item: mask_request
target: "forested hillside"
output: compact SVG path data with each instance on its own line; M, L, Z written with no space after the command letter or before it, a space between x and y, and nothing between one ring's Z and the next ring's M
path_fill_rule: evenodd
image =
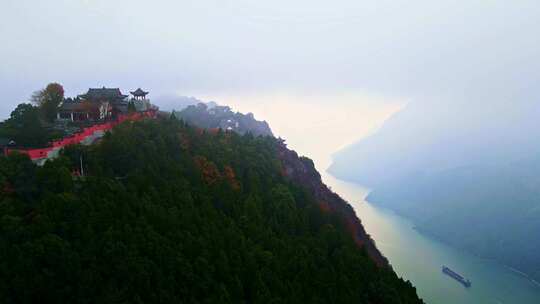
M38 168L23 155L0 156L0 297L3 303L400 303L421 303L410 283L401 281L389 267L379 267L353 239L341 217L321 207L308 188L287 178L278 151L281 143L273 137L256 137L221 131L209 132L190 127L174 118L122 124L106 135L100 143L89 147L74 146L66 148L62 156ZM72 173L80 170L83 176Z

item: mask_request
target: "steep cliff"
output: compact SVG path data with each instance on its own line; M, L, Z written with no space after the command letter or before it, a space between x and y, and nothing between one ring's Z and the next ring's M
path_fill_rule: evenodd
M283 167L283 174L292 181L304 187L317 201L321 209L325 212L336 214L346 222L348 231L352 234L355 241L360 247L365 248L370 257L380 266L388 266L389 264L385 257L379 252L373 241L367 233L350 205L337 194L333 192L322 182L320 174L315 168L313 163L309 158L301 157L294 151L288 149L284 141L279 141L278 150L278 155ZM214 103L199 103L189 106L183 110L174 112L174 116L198 127L211 129L216 128L232 131L241 134L250 133L256 136L273 136L269 126L265 121L257 121L251 113L245 114L232 112L228 106L220 106Z
M365 230L359 219L350 205L337 194L333 192L324 184L311 159L304 157L299 157L295 151L289 150L282 141L278 148L278 154L283 166L283 174L291 180L305 187L313 196L323 211L336 214L342 218L347 224L347 229L352 235L357 245L366 249L368 254L379 266L390 267L388 261L380 252L376 247L374 242Z

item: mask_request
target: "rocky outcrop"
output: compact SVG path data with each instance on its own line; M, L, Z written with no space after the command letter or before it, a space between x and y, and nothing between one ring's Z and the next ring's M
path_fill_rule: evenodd
M180 111L174 111L173 113L176 118L181 119L190 124L200 128L211 129L217 129L219 128L226 131L233 131L240 134L250 133L256 136L273 136L271 129L266 121L257 121L252 113L244 114L237 112L233 112L229 106L220 106L214 103L198 103L200 104L190 106Z
M324 211L337 214L343 219L352 235L357 245L365 249L370 257L381 267L390 267L388 261L379 251L376 247L374 242L366 232L360 220L356 215L352 207L337 194L333 192L323 183L320 175L315 168L312 160L305 157L299 157L295 151L290 150L286 147L285 143L281 142L278 147L278 155L282 165L283 174L292 181L305 187L319 203L320 208Z

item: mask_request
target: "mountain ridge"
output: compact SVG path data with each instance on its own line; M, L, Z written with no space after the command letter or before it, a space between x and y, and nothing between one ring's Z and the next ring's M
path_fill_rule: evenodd
M324 186L310 161L287 149L280 140L270 136L255 136L250 132L240 135L232 131L205 132L173 117L121 123L93 146L66 146L59 156L38 167L24 155L14 153L0 159L0 294L6 301L19 303L46 302L118 302L151 303L174 302L265 303L270 302L403 303L422 303L411 284L400 279L383 261L374 259L378 253L358 220L351 224L352 209ZM81 168L81 174L72 174Z

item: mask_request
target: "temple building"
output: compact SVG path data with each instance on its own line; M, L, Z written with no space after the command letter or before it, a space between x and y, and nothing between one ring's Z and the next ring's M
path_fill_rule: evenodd
M57 116L58 120L71 121L101 121L115 119L122 114L127 114L130 110L130 103L134 104L131 110L142 112L150 109L150 103L146 96L148 93L139 88L135 91L130 93L134 96L130 99L128 95L123 95L119 88L104 88L90 88L87 93L78 96L74 99L69 98L64 100L59 106Z

